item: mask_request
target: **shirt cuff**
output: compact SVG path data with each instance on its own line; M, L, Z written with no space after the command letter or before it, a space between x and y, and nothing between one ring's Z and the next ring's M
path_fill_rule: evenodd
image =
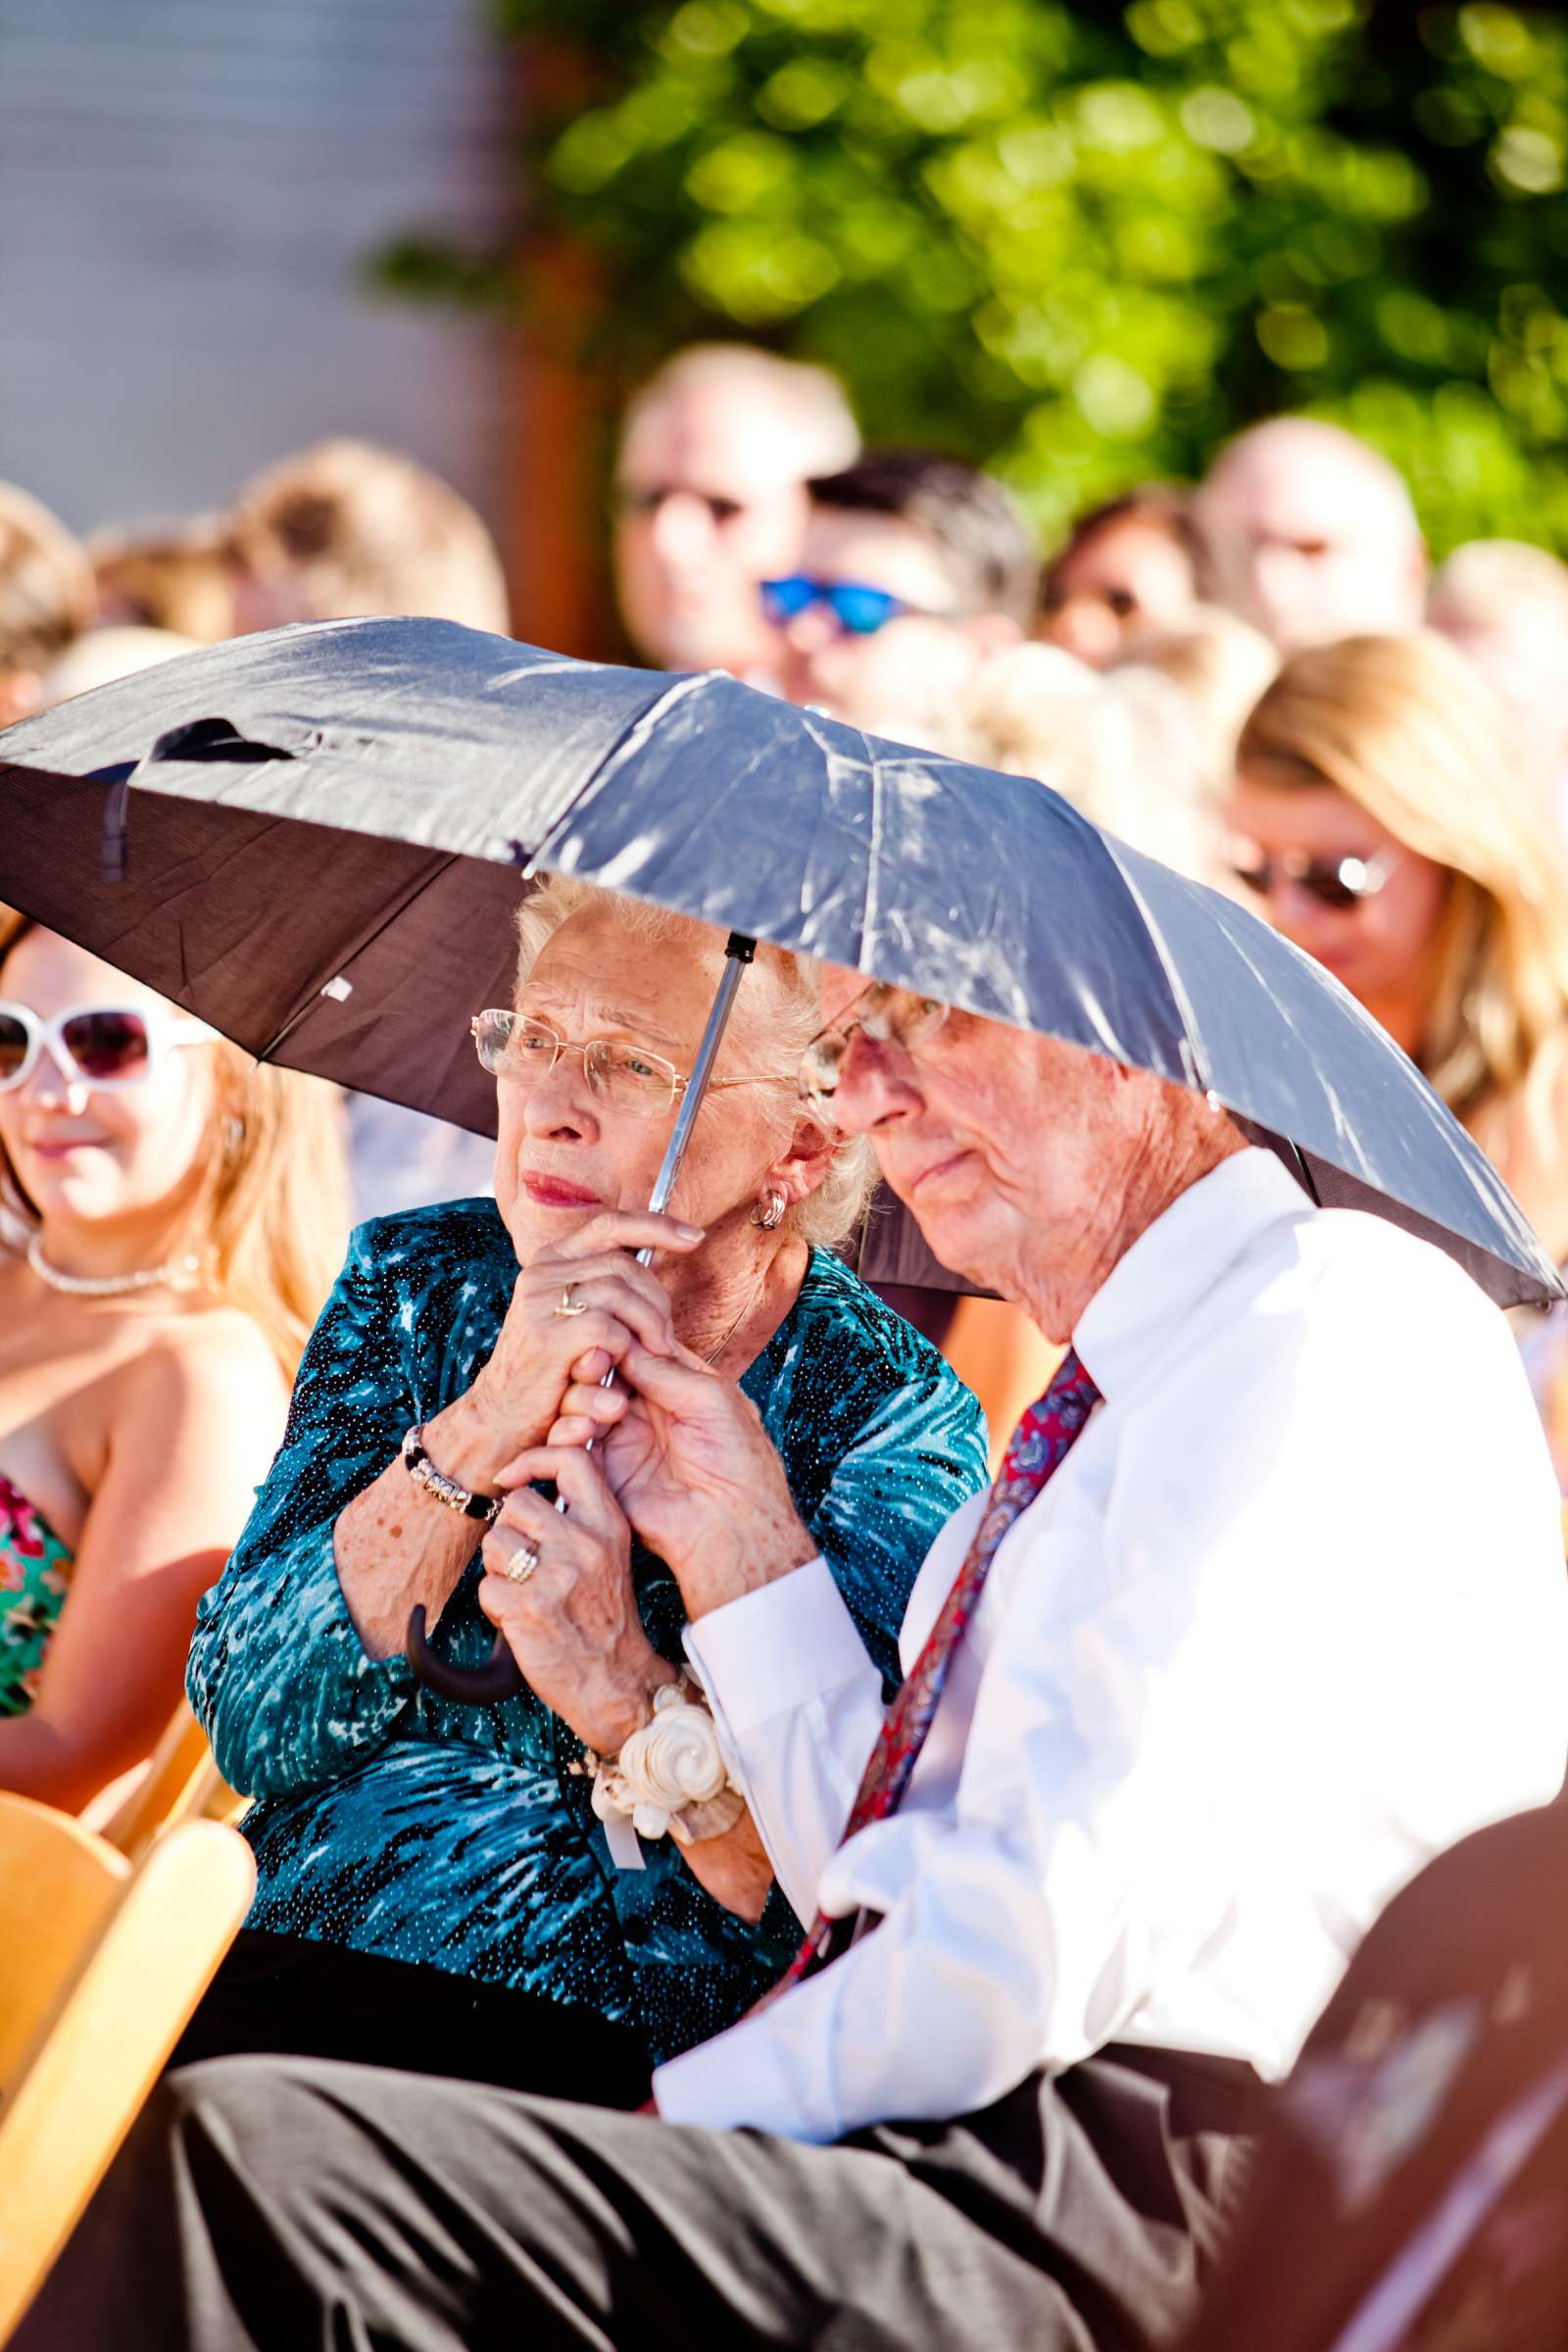
M734 1734L740 1738L760 1724L803 1705L875 1670L825 1559L820 1555L782 1577L687 1624L683 1637L686 1653L711 1698L717 1699Z
M780 2043L770 2029L770 2016L748 2019L656 2069L652 2080L660 2117L676 2125L716 2130L753 2129L799 2140L825 2143L835 2135L824 2118L808 2116L791 2077Z

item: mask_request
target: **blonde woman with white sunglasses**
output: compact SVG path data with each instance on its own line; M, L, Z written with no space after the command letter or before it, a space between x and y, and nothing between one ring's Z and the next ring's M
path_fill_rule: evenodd
M148 1753L178 1698L198 1595L220 1570L281 1434L290 1379L341 1245L344 1220L339 1111L328 1090L312 1081L259 1066L210 1029L58 935L0 908L0 1182L5 1192L0 1272L0 1787L75 1810Z

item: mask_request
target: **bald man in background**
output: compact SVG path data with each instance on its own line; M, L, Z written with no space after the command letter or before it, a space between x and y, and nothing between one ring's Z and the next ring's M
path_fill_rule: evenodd
M1210 562L1214 596L1266 635L1286 654L1359 633L1400 634L1422 625L1428 558L1408 491L1397 470L1367 445L1336 425L1304 417L1284 417L1249 428L1222 450L1196 495L1195 515Z
M663 367L632 401L624 423L616 471L615 582L622 620L637 650L654 666L682 670L720 668L756 683L770 683L775 647L760 610L759 583L795 569L808 511L806 481L849 466L858 450L858 433L844 391L831 373L737 343L689 346Z

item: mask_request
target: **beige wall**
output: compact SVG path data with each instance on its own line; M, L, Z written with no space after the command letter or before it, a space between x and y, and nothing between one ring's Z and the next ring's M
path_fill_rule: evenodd
M152 519L220 503L260 464L325 431L357 432L402 447L450 476L500 529L507 522L516 436L492 333L468 320L385 303L358 282L366 252L410 225L480 227L500 215L510 172L503 137L509 74L485 34L485 0L0 0L0 476L24 482L79 527Z

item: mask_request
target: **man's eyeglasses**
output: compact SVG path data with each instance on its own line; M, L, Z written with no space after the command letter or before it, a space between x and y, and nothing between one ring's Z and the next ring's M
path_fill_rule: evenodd
M683 484L662 484L643 487L623 486L616 491L616 502L623 515L644 518L653 517L670 499L687 498L706 508L713 525L720 528L733 521L745 511L743 502L721 495L706 493Z
M864 583L819 580L801 573L760 582L760 593L763 615L772 626L783 627L815 606L823 606L830 612L840 633L862 636L874 634L897 617L909 615L940 619L951 619L956 615L913 605L888 591Z
M803 1102L818 1114L829 1118L843 1064L858 1030L878 1044L894 1044L907 1052L935 1036L949 1017L946 1004L873 981L846 1007L847 1018L817 1034L808 1045L800 1064L799 1089Z
M46 1020L24 1004L0 1000L0 1092L18 1088L26 1081L45 1046L66 1081L107 1091L137 1085L151 1076L168 1051L182 1045L217 1041L220 1033L192 1017L110 1004L72 1006Z
M1282 875L1324 906L1336 910L1348 909L1377 895L1385 887L1398 860L1398 851L1392 845L1369 858L1355 854L1340 858L1312 857L1302 852L1287 852L1276 858L1258 857L1249 860L1233 859L1230 869L1236 879L1261 898L1271 897Z
M587 1085L596 1098L612 1107L639 1116L656 1116L668 1110L691 1081L664 1057L634 1045L598 1037L573 1045L545 1021L510 1009L490 1008L473 1017L470 1026L481 1066L498 1077L527 1083L543 1078L564 1054L581 1056ZM782 1077L758 1076L709 1080L710 1091L748 1085L788 1085Z

